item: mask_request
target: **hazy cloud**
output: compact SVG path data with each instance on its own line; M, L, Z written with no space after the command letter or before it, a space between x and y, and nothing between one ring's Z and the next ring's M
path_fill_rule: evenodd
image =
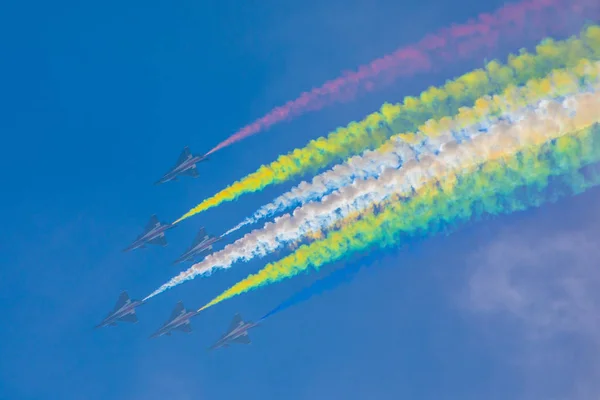
M535 229L507 231L468 257L468 278L463 298L468 310L477 316L477 321L491 333L491 339L509 343L508 362L516 364L523 377L524 398L575 399L597 399L600 394L600 296L600 240L599 215L590 216L589 227L574 231L553 232L543 228Z

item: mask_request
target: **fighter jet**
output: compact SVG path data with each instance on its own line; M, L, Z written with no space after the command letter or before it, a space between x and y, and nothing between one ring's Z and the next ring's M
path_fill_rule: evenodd
M175 226L168 223L161 223L158 219L156 215L152 215L150 220L145 227L144 231L130 246L123 250L125 252L133 250L139 248L143 248L147 244L166 246L167 242L165 236L165 231Z
M118 322L124 322L137 323L138 321L135 311L135 308L143 304L143 301L135 300L130 299L126 291L123 291L120 295L113 310L108 315L96 328L99 328L107 326L116 326Z
M151 338L155 338L161 336L166 335L170 336L172 330L178 330L187 333L191 333L192 329L189 319L199 313L198 311L190 311L186 310L182 302L180 300L175 307L168 321L166 321L160 329L151 336Z
M256 327L259 323L248 322L244 322L240 314L236 314L233 319L229 328L228 332L223 335L214 345L209 348L209 350L213 350L220 347L227 347L231 344L237 343L240 344L250 344L251 342L247 331L252 328Z
M155 183L157 185L165 183L172 180L177 180L178 175L185 175L190 176L195 178L199 176L196 165L196 163L207 160L209 159L205 156L194 155L190 152L189 147L186 146L180 155L174 167L163 176L160 180Z
M201 228L189 249L180 257L173 263L175 264L190 260L201 253L205 251L211 252L213 248L212 245L218 241L222 239L222 237L211 236L206 234L204 228Z

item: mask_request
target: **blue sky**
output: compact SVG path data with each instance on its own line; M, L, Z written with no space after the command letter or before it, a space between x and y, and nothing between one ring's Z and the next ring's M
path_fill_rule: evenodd
M225 273L187 283L152 300L138 311L140 323L96 331L92 329L113 306L121 289L142 298L180 270L170 264L188 246L200 226L217 235L233 226L293 183L270 188L188 220L168 233L169 247L122 253L155 212L161 220L172 221L198 202L280 154L376 109L384 101L395 101L482 63L475 59L417 79L401 81L387 89L280 125L218 153L200 167L202 176L156 187L151 185L173 164L185 144L197 152L206 151L248 122L306 90L441 27L496 8L501 2L401 2L380 0L286 1L214 1L44 2L33 0L4 5L0 18L0 116L2 181L0 247L0 306L3 316L0 332L0 399L248 399L477 399L594 397L599 391L591 378L598 370L599 328L592 315L598 304L591 283L597 282L593 241L598 235L598 190L539 209L466 227L448 237L423 240L392 252L371 254L357 262L365 265L350 282L274 316L252 334L254 344L207 354L206 349L226 329L235 311L253 320L329 271L305 276L223 303L193 320L194 334L147 340L179 300L194 309L233 283L261 267L261 262L244 263ZM562 258L574 269L566 270L548 261ZM506 263L497 254L514 254ZM553 377L552 384L543 384L542 377ZM573 358L583 361L573 370Z

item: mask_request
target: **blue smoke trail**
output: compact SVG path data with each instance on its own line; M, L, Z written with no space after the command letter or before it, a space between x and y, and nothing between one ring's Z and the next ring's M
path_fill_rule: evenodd
M561 176L548 178L548 183L545 188L534 185L524 186L516 190L512 200L515 204L521 202L525 204L530 202L529 206L540 206L545 203L555 203L565 196L581 194L586 189L600 184L600 163L595 163ZM324 278L316 281L312 284L291 296L259 319L258 323L292 306L310 299L314 296L335 288L345 282L350 282L364 266L377 264L377 256L381 256L381 252L375 252L375 254L359 256L353 261L348 260L348 264L336 270ZM441 220L435 222L424 231L441 233L447 235L458 229L459 225ZM475 212L476 217L473 223L491 216L483 212L479 213ZM408 235L406 239L412 236L413 241L420 236L424 238L428 236L423 231L422 235ZM393 253L401 253L401 248L391 249ZM533 198L530 192L537 192L538 196ZM478 209L475 203L474 212ZM531 199L536 199L533 205ZM371 261L365 259L375 258Z
M290 307L297 304L308 300L314 296L333 289L346 282L350 282L365 264L364 260L358 260L358 261L351 263L336 270L324 278L316 281L309 286L296 293L281 303L258 320L261 321Z

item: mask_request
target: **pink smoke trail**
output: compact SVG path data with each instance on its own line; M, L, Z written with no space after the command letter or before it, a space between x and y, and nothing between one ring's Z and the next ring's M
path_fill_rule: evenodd
M491 48L498 45L499 39L510 37L521 39L528 27L531 39L538 40L550 34L564 33L568 28L566 12L571 11L575 14L593 19L597 16L600 8L595 0L526 0L519 3L506 5L492 13L482 13L476 19L460 25L455 25L426 36L418 43L401 48L392 53L359 67L357 71L343 72L341 76L307 92L302 93L298 98L273 109L261 118L242 128L208 152L208 155L281 122L311 111L315 111L333 103L355 99L359 88L371 91L380 86L385 86L401 76L411 76L419 72L431 71L437 63L447 63L469 55L482 48ZM432 55L436 55L438 60L432 59Z

